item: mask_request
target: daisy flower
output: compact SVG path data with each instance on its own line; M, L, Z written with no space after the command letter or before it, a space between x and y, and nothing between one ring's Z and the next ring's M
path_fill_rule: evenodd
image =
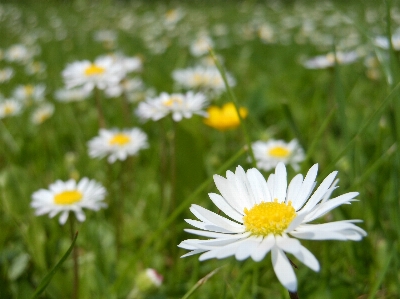
M197 66L192 68L180 69L173 71L172 76L175 81L182 87L186 89L196 89L213 92L217 95L225 91L225 85L222 77L218 69L214 66ZM227 79L229 86L235 86L235 81L231 74L227 73Z
M103 90L108 87L118 84L126 74L119 63L115 63L115 61L112 57L106 56L97 59L93 62L86 60L73 62L66 67L62 73L66 87L67 88L82 86L84 90L88 92L96 88Z
M374 41L377 46L384 49L389 49L390 45L388 37L384 36L377 36ZM391 42L394 50L399 51L400 49L400 32L398 32L391 36Z
M235 128L240 125L240 121L239 116L233 103L229 101L229 103L224 104L221 108L217 106L211 106L207 109L208 117L204 119L204 123L209 126L222 131ZM239 110L240 115L242 118L246 118L248 113L247 109L243 107L240 107Z
M214 44L211 38L206 34L200 34L190 45L190 52L193 56L198 57L208 53L210 48L213 48Z
M94 180L90 180L86 177L77 182L73 178L65 182L60 180L58 180L49 186L49 189L40 189L32 194L32 198L31 207L36 209L35 214L38 215L49 214L49 217L52 218L60 213L59 222L62 225L66 223L70 212L74 212L77 219L81 222L87 219L82 208L98 211L99 209L107 206L103 201L106 194L105 188L100 184Z
M279 162L283 162L285 164L290 164L294 170L298 171L299 167L298 163L302 162L305 158L304 152L298 143L297 139L294 139L288 143L282 140L276 140L272 139L268 141L257 141L252 144L253 153L257 162L257 167L264 170L268 171L274 168Z
M14 75L14 70L10 67L5 67L7 68L0 69L0 83L4 83L9 81Z
M38 84L36 85L28 84L26 85L20 85L15 88L13 92L14 99L15 98L26 103L31 103L32 101L37 102L43 101L45 97L45 93L46 87L44 84Z
M298 239L321 240L350 240L357 241L366 236L366 232L354 224L361 220L345 220L320 224L311 224L310 222L324 215L335 208L343 204L350 204L359 192L350 192L331 199L331 193L337 188L336 171L328 175L312 195L318 170L317 164L310 168L305 178L300 174L296 175L287 186L286 169L284 163L279 163L275 169L275 173L270 175L267 181L257 169L253 168L245 172L242 167L238 166L235 172L227 171L226 178L214 174L214 181L221 194L210 193L209 197L218 208L234 221L196 205L192 205L190 210L200 221L187 219L186 222L199 229L186 229L187 232L209 238L208 240L196 239L189 239L182 242L177 246L191 251L181 257L202 253L198 259L202 261L213 258L222 259L233 255L238 260L244 260L250 257L256 262L261 261L271 250L271 257L274 271L278 279L286 289L294 293L297 289L297 280L293 269L285 253L289 253L314 271L320 271L319 263L312 253L302 245Z
M327 53L329 54L317 56L306 61L303 64L304 67L310 69L322 69L332 67L335 65L335 54L333 53ZM336 52L336 59L338 64L349 64L355 62L359 57L359 56L356 51L352 51L350 52Z
M147 99L146 101L139 103L136 113L142 120L152 119L154 122L170 114L172 115L173 120L177 122L185 118L191 118L194 113L203 116L207 116L206 112L202 110L208 103L205 95L201 93L195 93L190 91L185 94L174 93L176 94L161 93L159 97L151 99Z
M140 150L148 147L147 140L147 135L138 128L120 130L114 129L110 130L104 129L100 129L99 134L88 142L89 156L93 158L101 158L107 156L108 163L113 163L117 160L125 160L129 156L135 155Z
M12 99L6 99L0 101L0 119L10 116L14 116L19 114L21 113L23 108L23 104L19 101Z
M41 124L53 115L54 111L54 105L51 103L45 103L35 109L33 113L32 112L31 121L35 124Z
M81 87L76 87L78 88L64 89L60 89L56 91L54 96L57 101L62 102L68 103L69 102L76 102L86 100L91 94L91 92L86 90Z

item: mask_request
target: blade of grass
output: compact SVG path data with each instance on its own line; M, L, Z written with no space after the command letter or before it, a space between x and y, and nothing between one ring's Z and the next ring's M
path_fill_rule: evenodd
M321 177L322 177L326 176L328 172L330 172L337 162L351 147L357 138L359 138L364 132L368 127L376 118L382 114L384 110L394 97L399 93L400 89L400 84L399 82L396 86L390 93L381 103L379 107L371 114L363 124L361 124L360 128L358 131L342 150L332 161L321 175Z
M206 180L189 196L179 205L163 223L159 226L157 230L146 239L141 247L141 249L135 257L128 262L125 270L121 271L120 278L115 282L113 286L113 290L117 290L122 282L122 278L126 275L127 272L131 270L132 266L136 259L146 253L151 243L158 238L163 234L166 228L173 223L174 220L192 203L193 199L197 197L208 185L213 181L213 177L211 177ZM218 169L216 173L219 174L227 169L241 156L247 151L247 147L244 147L241 149L225 163Z
M240 121L240 125L242 130L245 137L249 152L252 163L253 166L256 167L256 160L252 149L250 136L248 132L247 127L245 123L243 118L240 113L240 108L237 100L229 84L228 83L226 73L222 65L221 65L212 49L210 47L209 51L213 59L215 64L219 71L222 77L229 96L232 102L234 103L237 115L238 115Z
M215 274L224 266L222 266L212 271L202 278L182 297L182 299L186 299L190 297L198 288L204 284Z
M70 246L66 252L60 260L50 272L43 278L32 297L32 299L38 298L41 293L43 292L51 281L55 273L59 270L61 266L68 257L72 251L74 247L78 235L77 231L73 240Z
M306 145L305 142L295 121L292 113L287 103L282 103L282 107L284 114L285 115L290 126L297 139L304 150L307 151Z
M376 295L388 271L389 267L391 264L396 251L396 246L393 246L392 250L388 256L387 262L386 263L382 270L381 269L380 274L375 281L375 282L372 286L368 296L368 299L371 299L376 298Z

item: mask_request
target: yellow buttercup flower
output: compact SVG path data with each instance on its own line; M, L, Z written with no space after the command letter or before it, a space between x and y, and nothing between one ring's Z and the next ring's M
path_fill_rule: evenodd
M208 116L204 121L205 124L209 126L222 131L235 128L240 125L240 121L239 116L233 103L229 101L229 103L224 104L221 108L217 106L210 106L207 111L208 112ZM242 118L246 118L248 114L248 110L244 107L240 107L239 110L240 115Z

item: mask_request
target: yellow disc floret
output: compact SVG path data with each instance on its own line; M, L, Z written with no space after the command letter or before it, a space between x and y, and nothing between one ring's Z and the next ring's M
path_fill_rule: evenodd
M69 191L64 191L55 195L54 198L54 203L60 205L69 205L78 202L83 198L83 194L80 192L76 190L73 190Z
M182 105L182 102L183 104L182 98L174 96L171 97L167 100L163 102L164 105L168 107L170 107L174 105Z
M86 68L84 72L86 76L91 76L103 74L105 72L105 68L98 66L94 64L91 64L90 66Z
M125 134L120 133L115 135L114 135L112 139L109 142L110 145L117 145L121 146L126 144L130 142L130 138L129 136Z
M253 235L262 236L266 236L270 234L281 235L289 226L292 221L296 216L296 211L292 206L290 201L288 204L284 203L278 203L277 199L273 202L262 202L253 206L249 211L246 207L244 210L243 222L247 231L251 232Z
M269 155L278 158L284 158L290 155L290 151L287 148L279 146L276 146L268 151Z

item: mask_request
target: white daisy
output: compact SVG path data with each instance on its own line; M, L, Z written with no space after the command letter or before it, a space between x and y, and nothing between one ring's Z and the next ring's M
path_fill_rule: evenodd
M41 105L34 110L31 116L31 121L35 124L41 124L53 115L54 111L54 105L51 103L45 103Z
M86 217L82 209L85 208L97 211L102 208L107 206L103 201L106 194L105 188L100 184L94 180L90 180L86 177L81 179L78 183L75 180L71 179L65 182L60 180L58 180L49 186L49 189L40 189L32 194L32 198L31 207L36 209L35 214L38 215L49 214L50 219L60 213L59 222L62 225L66 223L70 212L74 212L78 220L82 222L86 219Z
M46 86L43 84L31 85L33 84L29 84L25 85L20 85L15 88L13 92L13 96L17 99L23 102L28 103L33 102L31 101L38 102L43 101L45 98L45 94Z
M7 68L0 69L0 83L4 83L9 81L14 75L14 70L10 67L5 67Z
M5 99L0 101L0 119L10 116L14 116L19 114L21 113L23 108L23 104L19 101L12 99Z
M274 168L279 162L283 162L285 165L290 164L294 170L298 171L299 167L298 163L302 162L305 158L303 150L299 145L296 139L294 139L288 143L282 140L276 140L272 139L266 142L262 141L257 141L252 144L253 153L257 162L257 167L264 170L268 171Z
M214 44L212 40L207 34L203 33L202 32L190 45L190 53L194 56L198 57L208 53L211 48L213 48Z
M174 93L176 94L161 93L159 97L151 99L147 99L146 101L139 103L136 113L143 120L151 119L155 122L171 113L173 120L177 122L185 118L191 118L193 114L199 114L197 115L207 116L206 112L202 110L208 103L205 95L201 93L195 93L190 91L185 94Z
M214 174L214 181L221 195L210 193L209 197L217 207L234 221L226 218L197 205L192 205L190 210L200 221L187 219L186 222L200 230L186 229L187 232L209 238L208 240L194 239L184 240L178 247L192 251L181 257L202 253L199 258L200 262L214 257L220 259L233 256L238 260L243 260L250 257L255 261L260 261L271 251L272 264L277 277L284 287L294 293L297 289L297 280L293 269L284 252L291 253L300 261L315 271L319 271L319 263L312 253L304 247L296 238L315 240L360 240L367 235L365 231L353 224L362 220L345 220L321 224L309 224L314 220L343 204L350 204L359 193L352 192L330 199L331 193L337 188L336 171L328 175L311 196L311 194L316 184L315 179L317 175L318 168L317 164L310 168L305 178L300 173L291 180L288 187L286 169L284 163L279 163L275 170L275 174L271 174L267 182L257 169L253 168L245 172L242 167L238 166L235 173L227 171L226 178Z
M333 53L329 53L325 55L320 55L310 59L304 62L303 65L305 68L312 69L322 69L332 67L335 65L335 54ZM354 51L346 52L342 52L338 51L337 53L336 51L336 60L338 64L349 64L355 62L359 57L358 53Z
M95 137L88 142L89 156L93 158L100 158L107 156L108 163L113 163L117 160L125 160L129 156L135 155L140 150L148 147L147 140L147 135L138 128L134 128L130 129L119 130L115 129L111 130L104 129L100 129L99 136Z
M214 93L219 94L225 91L225 85L222 77L218 69L214 66L197 66L192 68L180 69L175 70L172 74L173 79L182 87L188 89L197 89L202 90L207 92L209 91ZM229 86L234 86L235 82L234 78L227 72L227 79Z
M65 102L65 103L82 101L87 99L91 94L91 92L86 90L81 87L76 87L78 88L64 89L60 89L56 91L54 96L57 101L61 102Z
M121 67L120 63L115 63L115 61L112 57L107 56L96 59L93 63L87 60L74 62L68 65L62 73L67 89L80 86L82 86L86 92L94 89L95 87L102 90L108 87L113 86L119 83L125 75L125 71Z

